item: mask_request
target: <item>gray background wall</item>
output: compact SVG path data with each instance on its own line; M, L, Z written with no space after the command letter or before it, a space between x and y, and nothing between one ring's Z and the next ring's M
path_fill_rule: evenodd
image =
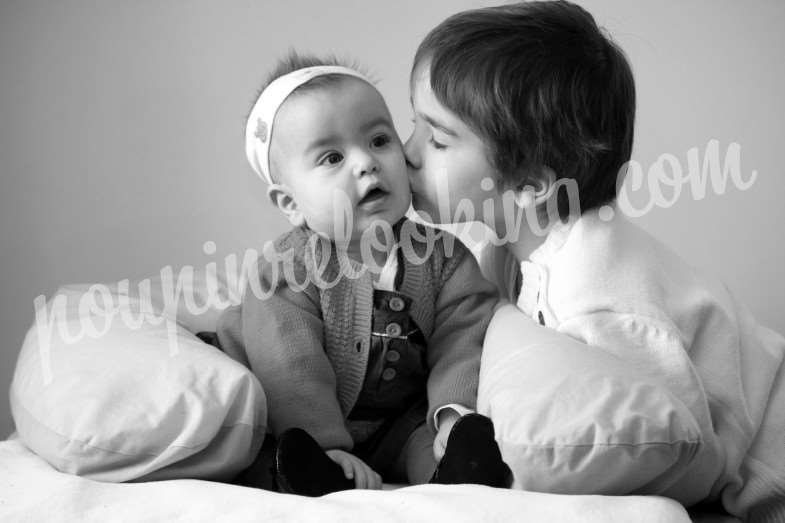
M259 84L274 59L293 46L300 50L331 51L358 59L370 67L390 105L402 136L409 134L408 75L413 51L426 31L452 12L493 2L444 0L431 2L288 1L274 2L185 0L156 2L1 0L0 13L0 344L0 436L13 430L6 396L18 350L33 317L33 298L65 283L109 281L154 276L165 265L203 264L263 243L287 227L266 201L263 188L245 164L242 141L243 120ZM742 173L758 170L758 181L747 191L730 186L722 196L710 191L698 202L687 191L672 208L654 210L639 221L690 261L725 280L730 288L765 323L785 333L785 240L785 181L780 162L785 142L785 70L783 64L785 5L777 0L744 3L732 1L632 2L624 0L587 0L582 2L628 51L637 79L639 102L635 158L647 167L662 153L673 153L685 166L687 150L717 138L723 152L730 142L740 143ZM201 249L207 239L217 242L217 255L208 258Z

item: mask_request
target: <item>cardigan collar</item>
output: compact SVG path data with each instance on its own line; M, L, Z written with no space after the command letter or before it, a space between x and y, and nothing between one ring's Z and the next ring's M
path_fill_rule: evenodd
M433 325L432 303L427 304L416 298L422 294L425 266L428 262L424 258L424 253L428 252L429 242L436 243L426 228L419 228L419 233L415 235L411 229L407 230L403 227L420 227L415 223L404 217L393 225L393 231L396 243L400 246L400 259L403 263L398 267L404 275L397 290L413 299L411 315L426 336L430 335ZM361 262L351 259L345 251L341 251L334 243L322 236L318 241L312 237L318 234L306 227L301 227L299 233L304 235L304 242L315 241L315 249L308 257L315 256L306 263L309 271L321 272L321 279L327 286L320 286L320 292L334 294L330 289L340 288L344 292L362 296L373 295L373 282L370 272ZM329 258L325 263L324 254L329 254ZM404 237L401 242L402 232Z

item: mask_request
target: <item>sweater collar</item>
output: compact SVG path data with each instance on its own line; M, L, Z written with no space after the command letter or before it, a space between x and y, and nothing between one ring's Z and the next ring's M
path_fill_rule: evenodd
M330 257L326 264L324 279L329 282L334 282L341 273L339 287L344 288L347 283L354 293L365 294L372 293L373 285L370 273L363 264L351 259L344 253L340 253L333 242L317 243L315 266L319 266L323 259L325 243L330 243ZM409 242L400 242L401 229L408 219L403 218L393 226L396 242L399 247L400 258L403 262L399 269L404 273L398 291L410 297L416 298L422 295L426 280L425 275L427 261L420 263L415 262L427 251L427 239L422 240L409 233ZM413 299L410 312L417 323L424 332L430 332L433 323L432 304L427 300ZM309 238L317 233L306 228L302 228L299 232ZM416 223L409 221L408 226L419 227ZM423 228L422 237L426 239L428 235Z
M579 222L584 219L584 215L580 217L566 222L559 221L551 227L544 242L530 254L529 260L534 263L541 265L548 265L548 263L558 252L563 247L571 233Z

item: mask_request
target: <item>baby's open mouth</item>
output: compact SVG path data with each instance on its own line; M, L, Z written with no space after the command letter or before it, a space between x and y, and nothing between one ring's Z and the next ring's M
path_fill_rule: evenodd
M361 205L373 202L382 198L387 195L387 191L380 188L374 188L367 193L360 201L359 204Z

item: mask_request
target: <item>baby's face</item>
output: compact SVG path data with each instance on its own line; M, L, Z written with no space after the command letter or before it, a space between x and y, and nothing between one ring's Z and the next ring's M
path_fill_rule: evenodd
M351 214L352 226L349 232L354 241L377 219L391 224L403 217L408 208L411 198L403 150L384 100L376 89L362 80L348 77L336 84L317 88L294 95L282 105L277 114L271 141L271 165L275 174L292 198L289 209L283 209L294 224L302 219L311 229L336 239L336 213ZM335 209L340 201L347 202L347 209Z

